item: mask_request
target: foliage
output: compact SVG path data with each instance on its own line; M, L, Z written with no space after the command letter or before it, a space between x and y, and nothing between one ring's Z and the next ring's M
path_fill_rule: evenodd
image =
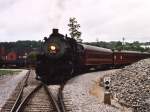
M115 45L114 50L116 50L121 51L123 48L122 42L118 41Z
M80 23L79 25L76 19L77 18L72 17L74 18L70 18L69 20L69 24L68 24L71 38L77 39L76 40L81 42L83 40L79 37L81 36L81 32L79 31L80 25Z
M150 52L150 48L146 47L148 48L144 48L140 46L142 45L150 45L150 44L147 43L149 42L141 43L137 41L136 41L132 43L130 43L126 42L125 45L122 45L122 42L118 41L105 42L103 41L98 41L96 42L87 42L84 44L94 45L95 46L102 47L114 50L124 50L137 51L146 52Z
M118 41L104 42L106 41L98 41L96 42L86 42L86 44L92 45L100 47L102 47L114 50L123 50L121 49L126 50L135 51L150 52L150 48L146 47L144 48L140 46L144 45L150 45L150 42L140 42L136 41L131 43L127 42L126 41L124 45L122 45L122 42ZM27 52L38 51L39 48L40 50L41 42L42 41L19 41L15 42L0 42L0 47L4 47L7 53L8 52L13 51L21 53ZM1 59L0 62L1 64Z
M37 52L32 51L32 53L31 51L27 57L27 60L32 63L35 62L36 62L37 58Z
M41 42L42 41L18 41L16 42L0 42L0 47L4 47L7 53L8 52L13 51L20 52L24 52L31 51L31 49L38 48L40 48Z
M5 75L13 75L18 73L22 71L19 70L0 70L0 76Z

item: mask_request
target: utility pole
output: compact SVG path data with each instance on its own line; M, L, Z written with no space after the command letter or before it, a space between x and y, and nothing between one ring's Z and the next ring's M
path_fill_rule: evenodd
M125 37L123 37L122 40L122 48L124 51L125 43Z

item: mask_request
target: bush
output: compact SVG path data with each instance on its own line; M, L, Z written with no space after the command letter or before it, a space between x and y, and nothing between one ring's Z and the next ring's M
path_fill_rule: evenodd
M37 54L39 53L35 52L30 52L28 56L27 55L27 59L28 63L32 64L36 64L35 63L37 60Z

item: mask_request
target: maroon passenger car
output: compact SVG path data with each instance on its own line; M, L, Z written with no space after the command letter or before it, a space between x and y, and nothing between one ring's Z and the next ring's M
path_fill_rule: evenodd
M81 64L81 65L85 65L84 66L89 68L92 67L96 68L112 66L113 64L113 54L112 50L100 47L93 46L89 45L81 44L83 51L83 55L80 56L80 59L82 63Z
M115 51L113 52L112 50L100 47L92 46L91 45L79 44L83 47L82 48L83 55L80 55L80 61L81 65L88 69L91 68L101 68L118 67L128 65L132 63L136 62L142 59L149 58L150 58L150 53L146 53L134 51Z
M118 66L127 65L138 61L142 59L149 58L150 56L150 54L149 53L145 53L134 51L115 51L114 54L114 66Z

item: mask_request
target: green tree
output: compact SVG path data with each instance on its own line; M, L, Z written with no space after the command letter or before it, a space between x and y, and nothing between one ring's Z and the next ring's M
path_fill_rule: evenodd
M118 41L117 43L116 41L115 49L121 51L122 49L122 42Z
M72 17L74 18L70 18L69 20L69 24L68 24L71 38L75 39L80 42L82 42L82 39L80 38L81 36L81 32L79 31L80 25L80 23L79 25L76 19L77 18Z
M28 62L32 63L32 64L36 62L37 58L37 54L39 53L32 51L32 53L31 51L27 57Z

